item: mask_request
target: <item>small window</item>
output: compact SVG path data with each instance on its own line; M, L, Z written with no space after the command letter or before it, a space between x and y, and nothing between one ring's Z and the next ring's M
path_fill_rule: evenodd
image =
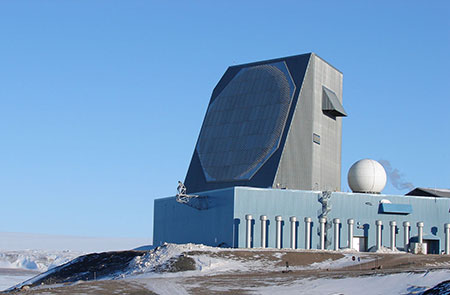
M320 145L320 135L313 133L313 142L319 145Z

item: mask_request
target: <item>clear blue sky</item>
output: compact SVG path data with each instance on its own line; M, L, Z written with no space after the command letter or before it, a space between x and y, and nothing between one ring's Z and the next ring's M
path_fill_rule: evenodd
M305 1L143 1L0 1L0 231L97 236L152 237L154 198L175 194L178 180L184 179L212 90L229 65L310 52L314 52L344 72L344 105L349 115L343 124L342 190L347 192L346 174L351 164L362 158L385 159L403 174L403 178L416 186L450 188L450 73L450 1ZM398 190L389 182L384 193L405 194L406 190Z

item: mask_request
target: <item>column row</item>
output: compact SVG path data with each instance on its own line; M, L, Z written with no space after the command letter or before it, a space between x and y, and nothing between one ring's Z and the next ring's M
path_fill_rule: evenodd
M289 218L290 224L290 248L295 249L299 247L296 244L297 239L296 230L297 217L292 216ZM282 216L275 216L275 227L276 231L275 238L275 242L276 248L281 249L282 241ZM261 248L267 248L267 236L268 218L265 214L260 216L261 228ZM327 219L323 217L319 219L319 249L325 250L325 243L326 227ZM246 223L246 248L252 248L252 226L253 216L249 214L245 215ZM304 249L310 249L311 241L311 230L312 218L304 217L305 226ZM340 250L339 240L340 242L340 224L341 222L339 218L333 218L334 239L333 250ZM376 249L380 249L382 245L382 220L375 220L376 229L375 233ZM395 250L396 241L397 225L396 221L390 221L390 249ZM348 231L348 248L353 248L354 226L354 219L351 218L347 220ZM444 224L445 244L444 253L450 255L450 223ZM410 221L403 222L404 232L404 249L408 249L410 238ZM423 232L424 222L417 222L418 236L418 244L423 244Z

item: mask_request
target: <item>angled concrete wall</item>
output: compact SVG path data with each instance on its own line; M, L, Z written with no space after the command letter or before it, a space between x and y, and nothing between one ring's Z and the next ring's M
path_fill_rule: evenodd
M343 104L343 74L331 66L318 56L314 55L313 64L314 62L314 92L315 102L314 111L316 119L314 121L314 128L313 132L320 135L320 145L314 144L313 156L315 169L313 173L313 184L318 183L318 190L340 191L341 187L341 156L342 134L342 117L328 116L322 111L322 105L323 87L326 87L335 93L341 104ZM313 185L312 189L316 189Z
M281 157L274 183L272 187L279 187L291 189L340 191L341 148L342 128L342 117L329 115L323 111L323 86L336 94L340 104L342 103L343 74L316 55L312 53L301 88L295 109Z
M314 104L313 83L314 69L310 59L303 83L301 85L299 96L297 103L294 107L292 122L289 127L288 131L285 145L284 145L277 171L272 187L288 188L293 189L313 189L313 165L312 160L313 148L312 139L314 119Z

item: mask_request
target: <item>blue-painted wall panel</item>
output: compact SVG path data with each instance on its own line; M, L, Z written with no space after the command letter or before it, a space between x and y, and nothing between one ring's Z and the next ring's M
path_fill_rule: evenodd
M196 243L214 246L222 246L233 247L233 203L234 188L224 189L200 193L203 196L207 196L208 210L198 210L187 205L178 203L174 197L169 197L155 200L154 207L154 223L153 244L157 246L165 242L176 243L180 244L185 243Z
M303 240L305 226L303 217L312 217L315 226L317 222L314 218L321 207L317 199L318 194L307 192L290 190L268 189L237 187L235 195L235 203L234 218L240 220L239 247L245 247L246 232L245 219L245 214L250 214L254 217L253 234L253 247L260 247L261 243L260 235L261 229L260 215L267 215L269 224L267 233L268 243L268 247L272 248L276 246L276 225L275 216L280 215L283 217L282 230L283 228L282 243L282 247L290 247L290 227L289 216L296 216L300 218L297 223L297 230L301 237L302 244L297 244L303 248L304 244L304 238ZM313 238L313 249L316 241Z
M424 221L424 234L434 236L442 241L439 248L443 249L444 235L443 231L444 223L450 223L450 199L440 198L382 195L343 193L332 193L329 203L331 209L327 216L327 220L330 224L334 218L339 218L341 222L339 243L341 248L348 247L348 229L347 220L352 217L355 221L354 230L354 236L367 236L369 248L375 245L376 220L381 220L383 224L382 229L382 246L390 247L390 221L397 221L396 247L403 248L403 221L411 222L410 237L417 236L417 221ZM245 214L252 214L254 219L253 234L253 246L260 247L260 237L261 223L259 219L259 215L267 215L270 221L268 236L269 247L275 247L275 215L281 215L284 221L283 232L283 247L290 247L290 224L289 219L292 215L298 218L298 229L296 245L300 248L304 248L305 217L311 217L313 222L312 231L312 248L318 248L319 244L318 217L321 212L322 205L318 200L320 192L265 189L243 188L236 188L234 218L241 220L240 226L239 247L245 247ZM411 214L405 215L379 213L379 205L382 199L398 204L409 204L413 209ZM329 250L334 243L333 228L329 227L328 232Z
M305 217L312 217L311 242L311 248L315 249L319 248L319 227L318 218L322 210L322 205L319 201L322 192L238 187L200 193L207 196L210 203L210 210L198 210L176 202L174 197L155 200L154 227L154 244L158 245L163 242L185 243L190 242L216 246L222 243L234 247L245 247L246 231L245 214L251 214L254 220L252 226L252 247L260 247L261 243L260 236L261 226L260 215L267 215L269 219L268 234L268 247L275 247L275 235L276 227L275 216L280 215L284 218L282 247L286 248L290 247L290 216L296 216L298 220L296 224L297 237L296 244L298 248L305 248ZM410 237L418 236L416 222L424 221L424 235L440 240L440 250L444 248L444 223L450 223L450 198L360 194L335 192L330 195L329 204L331 209L327 215L329 223L328 234L328 249L332 249L333 241L333 229L330 225L334 217L341 220L339 245L342 249L348 246L348 232L347 219L351 218L355 219L354 236L367 236L368 248L375 245L376 220L381 220L383 224L382 237L382 245L386 247L390 246L390 221L397 221L396 247L403 248L403 221L411 222ZM394 204L406 204L412 207L412 214L397 214L383 213L379 208L382 200L387 200Z

